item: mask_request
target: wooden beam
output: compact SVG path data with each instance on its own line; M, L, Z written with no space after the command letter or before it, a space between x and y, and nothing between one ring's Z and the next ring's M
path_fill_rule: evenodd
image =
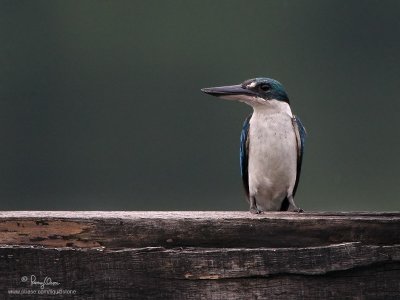
M23 290L36 292L34 299L55 299L53 294L40 294L40 285L31 283L32 275L39 281L45 281L46 276L59 285L44 285L46 292L75 292L72 299L290 299L384 298L393 299L400 297L400 212L388 213L267 213L260 215L252 215L246 212L0 212L0 299L29 299L27 295L15 295ZM64 294L65 299L71 299L71 294Z
M333 243L356 242L387 245L400 244L400 213L267 213L259 215L253 215L247 212L7 212L1 212L0 217L0 244L37 245L48 247L71 247L80 248L103 247L117 249L132 247L242 247L250 248L261 247L304 247L328 245Z

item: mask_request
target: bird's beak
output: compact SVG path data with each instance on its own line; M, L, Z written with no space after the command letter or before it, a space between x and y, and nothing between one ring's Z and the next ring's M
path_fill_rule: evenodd
M210 95L223 98L225 99L240 100L241 96L244 98L251 97L255 97L258 95L257 94L250 90L243 88L240 84L238 85L224 86L218 87L202 88L201 91Z

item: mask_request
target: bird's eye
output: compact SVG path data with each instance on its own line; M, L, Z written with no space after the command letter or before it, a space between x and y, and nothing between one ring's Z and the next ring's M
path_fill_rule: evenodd
M260 84L260 89L264 91L268 91L270 88L271 87L267 84L262 84L261 86Z

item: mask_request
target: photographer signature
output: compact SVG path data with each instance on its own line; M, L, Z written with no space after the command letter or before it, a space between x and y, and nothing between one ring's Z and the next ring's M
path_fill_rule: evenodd
M52 281L52 280L50 277L46 276L43 281L39 281L35 275L30 275L29 279L28 276L22 276L21 279L22 282L28 282L30 279L30 285L33 286L39 286L41 290L48 286L56 286L60 285L60 283L56 281Z

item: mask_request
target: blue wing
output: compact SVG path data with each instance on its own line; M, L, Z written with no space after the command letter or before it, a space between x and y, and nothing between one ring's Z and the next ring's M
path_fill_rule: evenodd
M305 142L306 134L307 136L306 130L299 118L295 115L293 118L293 124L295 131L296 135L298 152L297 159L297 169L295 185L293 191L293 196L294 198L297 189L300 177L302 162L304 150Z
M249 140L249 134L248 136L249 131L250 123L249 123L252 116L252 114L250 114L246 119L244 122L242 129L240 140L240 163L241 175L246 195L247 200L249 200L249 189L248 168L248 162Z

